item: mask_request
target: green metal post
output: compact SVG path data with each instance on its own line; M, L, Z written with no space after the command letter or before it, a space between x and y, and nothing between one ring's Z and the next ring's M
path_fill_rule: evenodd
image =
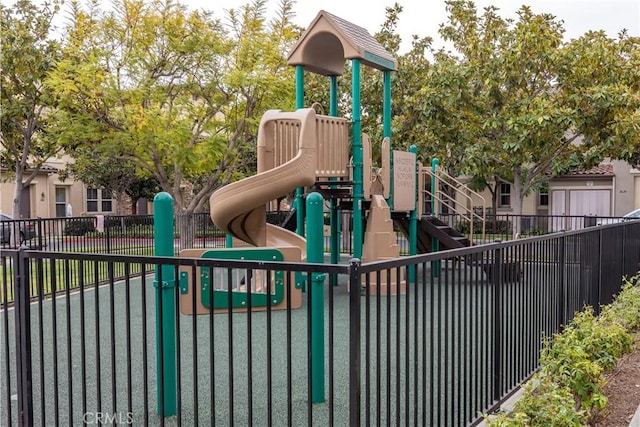
M360 70L360 61L357 59L352 59L352 114L353 126L352 130L353 134L352 143L353 151L352 155L353 161L353 250L353 256L360 260L362 256L363 234L362 212L363 192L363 152L361 132L361 123Z
M417 174L419 170L417 159L417 148L415 145L411 145L409 149L410 153L416 154L416 183L414 192L415 208L410 212L409 231L409 255L417 255L417 231L418 193L419 189L418 184L419 180ZM409 268L409 283L415 283L415 265L411 265Z
M312 403L320 403L325 401L325 374L324 369L325 351L324 328L324 273L312 273L309 281L310 285L311 311L311 365ZM323 211L324 199L320 194L315 192L308 195L306 202L308 224L307 229L308 233L307 242L307 261L311 263L324 263Z
M304 189L300 187L297 188L295 193L296 209L296 233L302 236L305 236L304 223L305 212L304 205ZM304 107L304 65L297 65L295 71L296 69L296 110Z
M338 76L332 75L330 78L330 84L329 115L337 118L338 112Z
M233 239L232 235L228 234L226 234L226 240L225 245L226 243L226 248L232 248L233 246Z
M437 169L439 165L439 159L433 157L432 162L432 167L431 190L432 195L431 206L431 212L434 217L437 217L438 201L436 200L438 183L436 177ZM433 273L434 277L438 277L440 269L440 264L439 260L435 260L432 264ZM436 239L432 239L432 252L439 252L439 241Z
M335 199L331 197L330 204L330 259L332 264L338 264L340 255L339 216L339 212L337 208ZM337 76L330 76L330 94L329 115L335 117L338 115L338 83ZM337 274L333 274L331 278L331 285L337 285ZM332 182L338 178L331 178ZM336 186L332 186L332 188L336 188Z
M156 265L154 285L155 291L156 323L157 406L159 415L168 416L176 415L177 411L176 374L176 316L174 268L169 265ZM172 196L165 192L160 192L154 198L154 222L155 256L174 256L174 206Z
M388 137L391 139L391 95L391 71L383 71L383 138ZM390 174L389 179L390 184L389 193L389 198L387 202L392 210L393 208L393 152L392 145L390 142L389 147L389 156L391 164L390 163L391 170L386 172Z

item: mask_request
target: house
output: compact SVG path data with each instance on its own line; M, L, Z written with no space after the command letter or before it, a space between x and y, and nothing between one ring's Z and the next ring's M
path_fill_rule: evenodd
M570 175L554 177L550 182L551 202L551 215L612 216L618 217L640 207L640 170L632 168L628 163L621 161L610 161L599 165L587 171L577 172Z
M640 170L633 168L630 164L623 161L606 161L591 169L570 174L551 178L546 189L537 191L526 197L523 203L522 214L526 216L544 215L581 217L580 221L554 222L549 227L554 230L581 228L590 221L581 219L585 217L620 217L640 207ZM510 184L501 184L498 189L498 202L496 214L501 215L513 214L513 192ZM491 197L490 192L486 191L481 194L490 206Z
M113 214L117 212L128 213L122 211L129 206L124 202L123 210L119 209L115 198L107 191L86 186L82 183L69 178L62 180L58 173L72 159L68 156L63 156L59 158L52 158L48 160L28 187L24 188L21 199L20 218L34 218L38 217L49 218L57 217ZM0 207L2 212L11 214L15 182L3 171L3 179L0 183ZM148 212L146 203L141 203L138 208L138 214L144 214Z
M640 170L623 161L614 161L608 160L591 169L551 178L545 187L530 194L523 201L519 227L522 233L531 233L549 231L574 230L599 224L598 217L619 217L640 208ZM463 186L457 189L455 207L447 206L447 212L443 207L442 212L457 213L469 218L471 210L477 215L481 215L483 205L488 218L493 218L492 196L488 189L478 194ZM501 183L497 189L496 219L510 223L515 201L511 184ZM427 205L424 212L431 211Z

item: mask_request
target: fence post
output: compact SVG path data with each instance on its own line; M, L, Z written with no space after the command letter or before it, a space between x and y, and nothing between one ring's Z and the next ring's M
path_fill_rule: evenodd
M560 239L559 256L558 255L560 271L558 294L558 305L557 312L559 325L557 329L558 331L562 330L566 322L565 297L566 279L565 281L566 263L566 233L564 233Z
M105 216L104 219L104 229L106 241L106 250L107 254L111 254L111 240L110 229L109 225L111 221L110 220L110 216ZM156 229L154 226L154 230Z
M499 247L494 250L493 256L494 268L494 276L493 285L494 289L493 308L493 333L494 337L493 350L493 401L498 401L502 396L502 372L503 368L502 339L502 316L503 312L502 308L502 287L504 282L503 277L503 268L502 255L503 249Z
M14 257L15 309L15 327L17 378L18 417L18 426L30 426L34 424L33 415L32 370L32 351L31 346L29 272L28 259L24 255L24 248L21 247Z
M174 269L169 265L156 265L154 285L155 290L156 324L156 359L158 412L160 416L171 416L177 414L176 375L176 318ZM155 256L174 256L174 208L173 199L167 192L160 192L154 198L154 220Z
M598 236L598 266L597 292L596 301L594 305L595 311L596 314L600 314L600 307L602 303L602 282L603 272L602 268L603 262L603 248L604 234L601 227L599 227Z
M349 338L349 358L350 362L349 369L349 425L353 427L359 427L361 423L361 385L360 381L361 375L361 318L360 271L361 262L358 258L350 260L349 277Z
M37 230L38 236L37 235L38 246L38 250L42 250L44 249L43 238L43 221L41 217L37 217L37 226L38 232Z
M325 372L324 368L325 358L324 319L324 283L325 275L321 273L311 273L309 282L311 301L311 357L312 403L320 403L325 401ZM324 263L323 213L324 199L320 194L315 192L308 195L306 199L307 223L307 261L313 263Z

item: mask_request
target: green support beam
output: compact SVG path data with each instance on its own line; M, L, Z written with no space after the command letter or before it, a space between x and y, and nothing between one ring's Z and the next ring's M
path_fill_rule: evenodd
M332 264L338 264L340 259L340 218L339 211L337 208L335 199L331 197L330 204L330 260ZM329 116L338 117L338 76L330 76L330 93ZM333 274L331 278L331 284L337 287L337 274ZM332 182L338 178L331 178ZM336 188L336 186L332 186L332 188Z
M165 417L176 415L177 411L176 338L176 306L174 268L170 265L156 265L154 285L155 291L156 323L156 354L157 402L158 414ZM160 192L153 198L154 220L155 256L174 256L174 205L173 198L167 192Z
M417 226L418 220L417 216L418 208L418 204L419 196L418 198L419 184L418 186L419 179L418 175L420 171L417 159L417 148L415 145L411 145L409 149L410 152L416 155L416 179L414 192L415 202L414 209L410 212L409 225L409 255L417 255ZM411 265L409 269L409 283L415 283L415 265Z
M361 95L360 91L361 69L361 65L359 59L352 59L352 105L353 135L352 141L353 157L353 254L355 258L362 259L363 233L362 209L363 195L363 153L361 129Z
M439 165L439 159L433 157L432 162L431 194L432 193L431 207L432 215L437 217L438 201L436 200L437 192L438 192L436 187L439 185L438 181L436 177L437 169ZM440 264L439 260L435 260L437 261L433 261L432 266L433 276L438 278L440 269ZM434 253L439 251L440 243L436 238L432 238L432 247L431 249Z
M325 275L321 273L311 273L309 295L310 293L311 343L311 377L312 403L320 403L325 401L325 350L324 327L324 283ZM324 199L320 194L315 192L308 195L306 202L308 223L307 228L308 233L307 244L307 261L311 263L324 263L323 213Z

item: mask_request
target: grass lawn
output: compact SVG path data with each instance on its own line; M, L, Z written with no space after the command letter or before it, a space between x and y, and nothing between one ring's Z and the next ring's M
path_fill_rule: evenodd
M53 291L58 292L76 288L80 286L88 287L114 280L122 279L127 276L139 274L143 271L143 265L138 263L130 264L119 262L69 260L69 259L51 261L47 259L35 259L30 261L29 273L30 293L31 297L52 295ZM13 302L15 289L14 276L14 266L10 262L0 265L0 277L2 278L0 292L0 303ZM153 272L154 265L145 265L144 270ZM148 248L148 255L152 255L153 248ZM79 248L73 252L83 252ZM137 252L136 255L144 255Z

